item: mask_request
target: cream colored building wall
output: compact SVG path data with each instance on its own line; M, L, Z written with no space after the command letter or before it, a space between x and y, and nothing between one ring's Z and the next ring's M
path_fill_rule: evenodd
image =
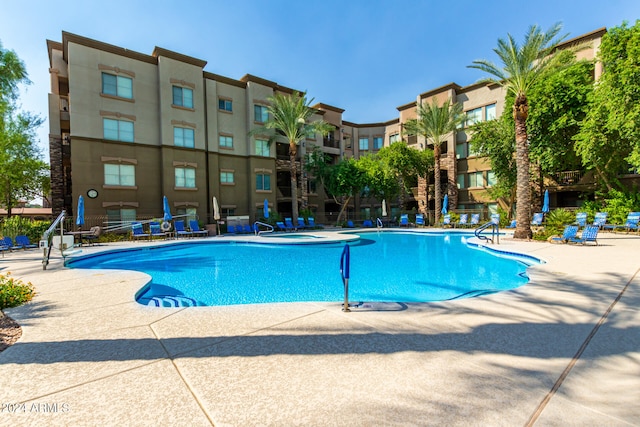
M207 79L207 108L209 123L209 150L229 154L235 154L246 153L249 142L249 138L247 129L248 111L245 89L239 87ZM234 145L233 149L223 148L219 147L219 135L232 135ZM220 98L232 100L232 112L230 113L218 109L218 101Z
M128 116L134 116L134 139L136 144L160 145L160 136L158 122L158 87L157 72L154 65L118 55L69 42L68 46L69 64L68 68L69 78L69 90L72 136L89 137L99 139L103 139L103 117L100 112L117 113ZM105 96L101 96L102 86L102 72L99 68L99 64L134 72L133 83L133 102Z
M254 106L257 104L265 106L269 106L268 98L273 96L274 92L272 88L252 81L247 82L246 97L246 126L247 132L263 125L255 121ZM239 150L238 155L256 155L254 137L247 137L247 144ZM275 150L273 146L270 149Z
M196 149L205 150L205 117L204 84L201 67L162 56L158 56L158 79L157 83L160 95L159 101L162 145L174 146L174 126L194 129L195 139L194 144ZM173 105L173 86L186 88L193 90L193 109Z

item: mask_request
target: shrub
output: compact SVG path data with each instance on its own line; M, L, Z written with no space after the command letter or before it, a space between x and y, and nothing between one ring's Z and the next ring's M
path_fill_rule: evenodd
M0 274L0 309L16 307L29 301L35 296L35 291L31 283L24 284L22 281L12 278L9 272L5 274Z
M51 223L50 221L43 221L33 220L19 216L13 216L4 220L0 226L0 235L14 238L18 235L25 235L33 242L38 242Z
M546 240L551 236L560 235L563 233L565 225L571 224L575 222L575 214L565 209L559 208L550 212L546 215L544 228L535 232L533 236L533 240Z

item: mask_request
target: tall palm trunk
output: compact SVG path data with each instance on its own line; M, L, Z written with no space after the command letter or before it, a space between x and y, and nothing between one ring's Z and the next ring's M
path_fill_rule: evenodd
M441 174L440 161L440 147L437 143L434 146L434 181L435 215L435 224L438 224L441 211L442 207L441 194L441 187L440 178Z
M532 231L530 226L531 212L530 214L531 206L530 168L526 120L528 116L528 101L525 95L518 95L514 103L513 112L515 123L517 182L516 229L514 234L514 238L521 239L532 239Z
M297 146L295 141L290 141L289 148L290 162L291 184L292 211L292 220L295 220L298 216L297 186L297 168L296 164Z

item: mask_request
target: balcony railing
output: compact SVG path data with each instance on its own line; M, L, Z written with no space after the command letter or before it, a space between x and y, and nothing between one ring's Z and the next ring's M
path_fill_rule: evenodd
M557 182L558 185L574 185L579 183L583 176L583 171L565 171L563 172L559 172L552 175L553 179Z

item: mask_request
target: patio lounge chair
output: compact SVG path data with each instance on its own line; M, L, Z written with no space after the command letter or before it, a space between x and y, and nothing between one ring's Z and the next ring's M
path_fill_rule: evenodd
M81 235L81 239L82 241L86 241L88 245L93 245L95 242L99 237L101 235L102 229L100 226L92 226L87 234L83 234Z
M315 221L314 217L309 217L308 220L308 224L309 228L323 228L323 225L319 224L316 224Z
M541 226L543 221L544 216L545 215L541 212L537 213L534 213L531 223L531 225L537 226Z
M296 228L293 223L292 220L292 218L285 218L285 228L289 230L295 230Z
M408 214L401 214L400 219L399 226L404 226L408 227L409 225Z
M451 225L451 215L449 214L445 214L443 218L443 227L450 227Z
M574 243L585 244L591 242L595 243L596 247L598 245L597 236L599 229L598 225L591 225L586 227L582 232L580 237L574 237L569 239L569 243Z
M353 222L352 220L348 220L347 223L346 227L349 228L353 228L355 227Z
M367 219L363 221L363 227L367 227L371 228L373 227L373 223L371 219Z
M174 227L176 234L176 238L183 237L192 237L193 235L191 232L186 230L184 226L184 221L182 220L177 220L175 221L174 222Z
M576 214L576 219L575 224L582 228L586 226L587 217L587 213L585 212L579 212L577 213Z
M280 231L286 232L287 230L286 226L285 226L284 222L280 221L278 221L276 222L276 226L279 232Z
M567 243L570 239L575 238L578 230L578 226L576 225L566 225L562 236L551 237L549 241L554 242Z
M490 219L491 217L491 222L492 222L497 225L499 225L500 221L500 214L491 214Z
M460 216L458 222L456 223L456 227L467 227L468 225L468 214L464 213L465 214L460 214Z
M23 249L23 246L14 243L11 237L7 236L4 236L2 240L0 240L0 245L4 246L8 248L8 250L12 251L18 249Z
M594 220L593 225L598 227L599 229L604 227L606 223L607 217L607 212L596 212Z
M19 235L15 237L15 242L19 245L20 245L25 249L37 248L39 246L31 243L29 238L25 235Z
M425 223L423 214L416 214L416 220L415 222L416 226L425 226Z
M133 223L131 224L132 232L132 236L133 240L141 238L149 239L151 238L150 233L148 233L144 231L141 223Z
M299 229L303 229L307 228L307 226L305 222L303 217L298 217L297 219L296 228Z
M625 224L620 225L612 224L605 224L602 229L609 229L614 231L620 228L625 230L627 232L632 231L639 231L640 212L630 212L627 217Z
M242 229L243 233L248 233L246 234L252 233L254 232L252 226L250 224L246 224L242 226Z
M511 220L510 224L504 228L512 229L515 229L517 225L517 221L514 219L515 220Z
M472 214L471 219L469 225L472 226L478 226L479 224L480 218L480 214Z
M150 222L150 239L152 239L155 237L161 237L166 239L167 235L166 233L161 230L160 225L159 223L155 222Z
M189 223L190 230L193 235L198 235L204 237L208 235L208 231L207 230L203 230L199 228L199 225L197 220L190 220Z

